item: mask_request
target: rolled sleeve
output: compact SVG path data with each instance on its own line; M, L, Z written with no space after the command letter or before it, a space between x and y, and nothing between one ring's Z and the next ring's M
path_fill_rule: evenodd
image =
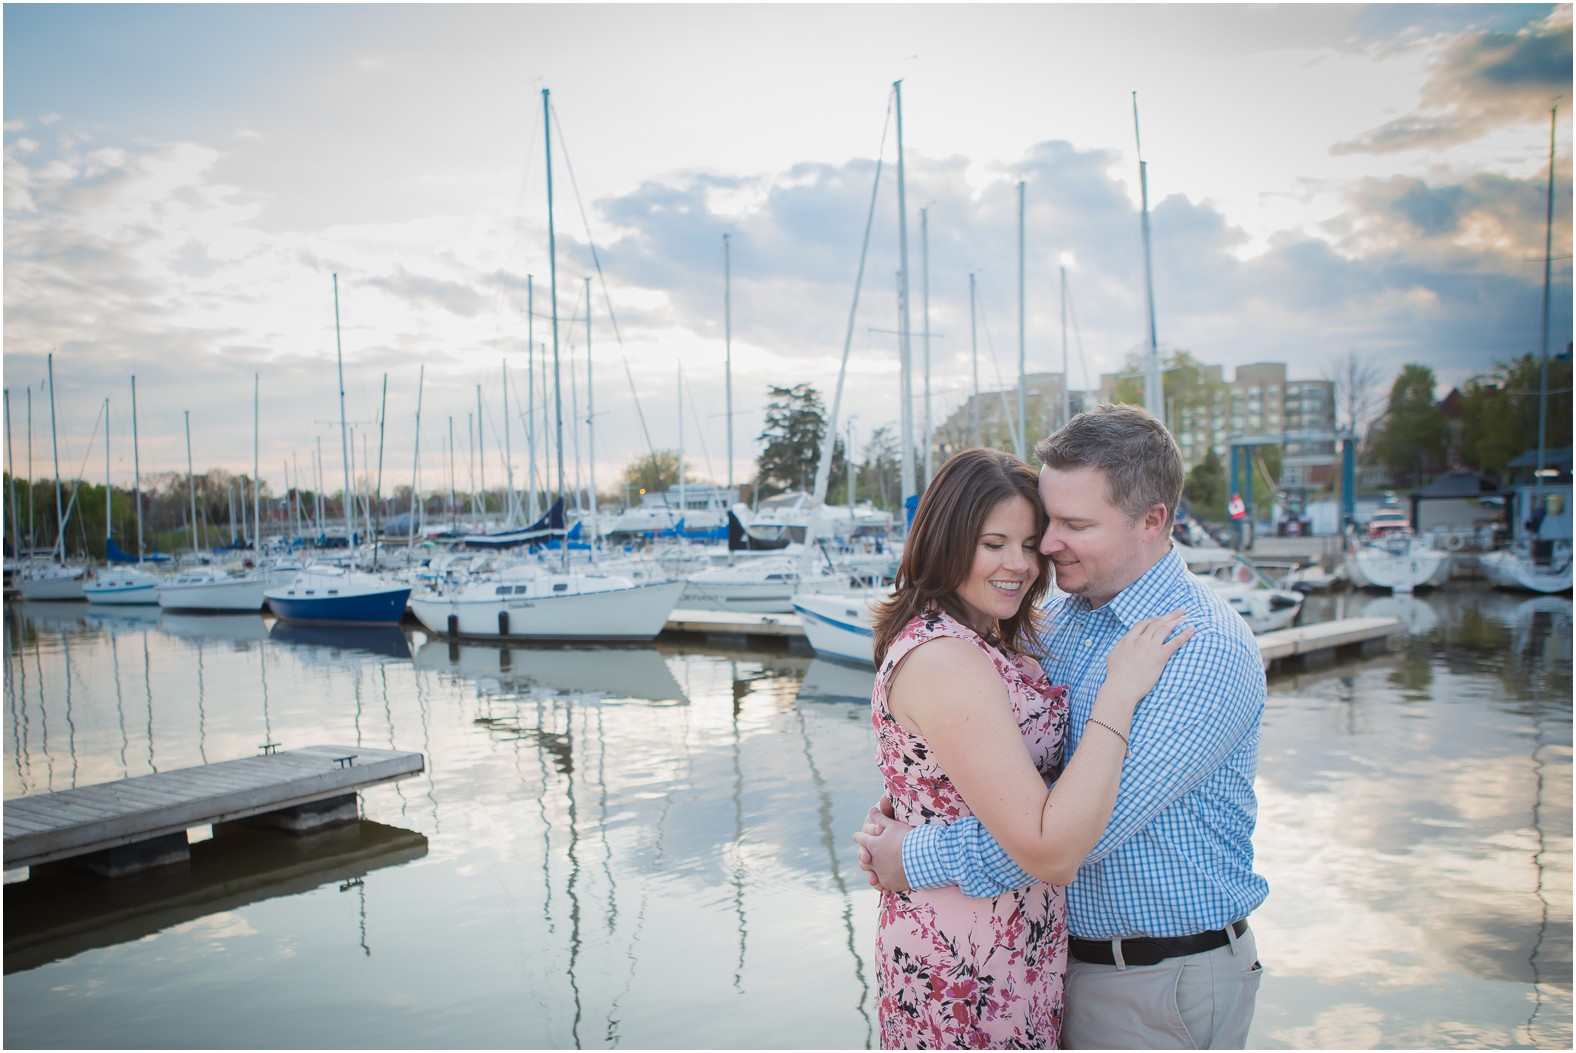
M910 888L925 889L955 885L967 896L980 898L993 896L1037 883L1038 879L1018 866L975 817L962 818L950 824L925 824L912 829L905 838L902 849L902 861Z

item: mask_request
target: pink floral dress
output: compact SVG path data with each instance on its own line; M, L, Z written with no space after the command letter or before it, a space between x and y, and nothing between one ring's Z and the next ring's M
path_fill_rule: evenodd
M1039 883L991 898L967 898L957 887L882 894L877 932L878 1009L882 1048L974 1049L983 1048L1044 1049L1057 1047L1063 1016L1063 987L1068 947L1064 888ZM878 674L872 698L872 717L878 744L878 761L897 819L907 824L949 823L973 812L934 759L928 741L905 730L888 711L887 692L898 665L916 646L943 636L972 642L991 658L1007 686L1010 704L1037 769L1053 774L1059 766L1068 722L1067 688L1051 687L1032 659L1005 655L966 626L942 612L915 617L893 643Z

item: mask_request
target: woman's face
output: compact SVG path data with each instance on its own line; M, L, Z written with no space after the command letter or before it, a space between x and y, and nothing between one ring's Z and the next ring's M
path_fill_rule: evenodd
M1026 498L1015 496L1000 501L987 515L976 540L973 563L969 574L957 591L957 598L970 626L983 635L996 629L999 622L1010 618L1018 612L1024 597L1039 574L1037 547L1040 539L1035 510Z

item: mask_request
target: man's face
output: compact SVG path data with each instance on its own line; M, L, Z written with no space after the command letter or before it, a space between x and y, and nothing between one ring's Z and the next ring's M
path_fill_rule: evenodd
M1037 485L1049 522L1039 547L1052 561L1057 589L1086 598L1093 607L1100 607L1143 575L1155 561L1149 526L1164 519L1163 507L1129 525L1123 510L1111 501L1106 474L1096 468L1057 469L1042 466Z

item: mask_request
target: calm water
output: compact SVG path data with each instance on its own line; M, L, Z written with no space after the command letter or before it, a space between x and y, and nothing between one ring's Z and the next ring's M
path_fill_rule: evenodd
M262 742L416 749L427 758L423 774L362 793L362 824L306 839L225 828L195 844L190 865L110 884L55 871L5 885L4 1043L8 1047L871 1047L877 1044L871 955L875 901L858 870L850 835L878 791L868 719L869 673L806 656L687 644L593 649L453 646L417 631L292 631L261 618L109 614L79 605L21 605L6 612L5 798L254 754ZM1433 594L1401 612L1415 632L1388 652L1272 679L1260 773L1259 861L1273 892L1253 921L1268 970L1251 1041L1258 1047L1571 1047L1571 603L1460 589ZM1394 601L1348 594L1314 600L1310 618L1358 614Z

